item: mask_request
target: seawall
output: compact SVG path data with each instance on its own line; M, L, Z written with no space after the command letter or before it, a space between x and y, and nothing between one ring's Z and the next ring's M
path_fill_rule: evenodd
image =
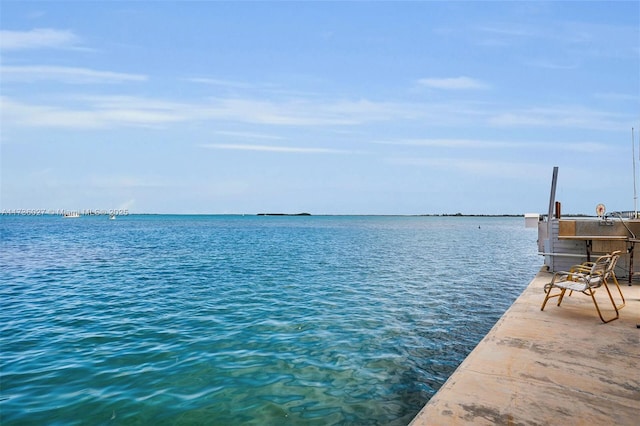
M411 426L432 425L545 425L553 424L590 425L638 425L640 421L640 329L635 326L640 323L640 285L620 282L621 288L626 300L626 306L620 310L620 318L606 324L600 321L591 297L578 293L565 297L560 307L556 306L557 298L549 301L544 311L539 310L544 298L543 285L551 281L552 273L540 271L515 302L412 421ZM605 317L615 314L604 288L596 291L596 298ZM609 285L615 300L620 303L620 297L614 285Z

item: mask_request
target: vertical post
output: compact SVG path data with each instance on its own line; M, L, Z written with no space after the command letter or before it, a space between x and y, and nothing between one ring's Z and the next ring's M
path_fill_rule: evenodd
M551 190L547 220L547 224L548 230L547 229L548 245L548 252L552 253L551 258L551 271L555 271L555 256L552 254L555 253L554 242L554 237L552 233L552 223L553 211L555 203L555 199L557 180L558 170L558 166L554 166L553 171Z
M548 219L549 223L550 221L553 216L553 211L555 203L555 199L557 180L558 170L558 166L554 166L553 170L552 183L550 197L548 213Z
M634 200L634 219L637 219L638 217L637 199L636 180L637 176L636 171L635 146L634 128L632 127L632 147L633 169L633 178Z

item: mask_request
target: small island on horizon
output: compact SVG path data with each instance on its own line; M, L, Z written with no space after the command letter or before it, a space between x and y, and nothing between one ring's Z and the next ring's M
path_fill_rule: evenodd
M301 213L290 214L288 213L259 213L256 215L261 216L311 216L311 214L309 213L303 212Z

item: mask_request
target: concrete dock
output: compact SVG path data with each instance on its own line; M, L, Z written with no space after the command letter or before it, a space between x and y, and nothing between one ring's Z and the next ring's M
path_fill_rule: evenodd
M601 322L590 297L580 293L565 297L560 307L556 306L557 298L549 300L544 311L539 310L544 298L543 285L551 281L552 273L540 271L521 295L442 387L411 422L412 426L429 425L640 425L640 327L640 286L637 282L630 286L620 279L620 285L626 300L626 306L620 310L620 318L607 324ZM615 315L604 288L596 291L596 297L605 317ZM610 288L616 302L621 298L612 284Z

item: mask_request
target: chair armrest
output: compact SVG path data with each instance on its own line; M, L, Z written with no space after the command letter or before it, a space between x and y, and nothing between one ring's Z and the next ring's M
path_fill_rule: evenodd
M575 265L571 267L570 272L586 273L590 273L592 268L592 265L581 264L579 265Z

